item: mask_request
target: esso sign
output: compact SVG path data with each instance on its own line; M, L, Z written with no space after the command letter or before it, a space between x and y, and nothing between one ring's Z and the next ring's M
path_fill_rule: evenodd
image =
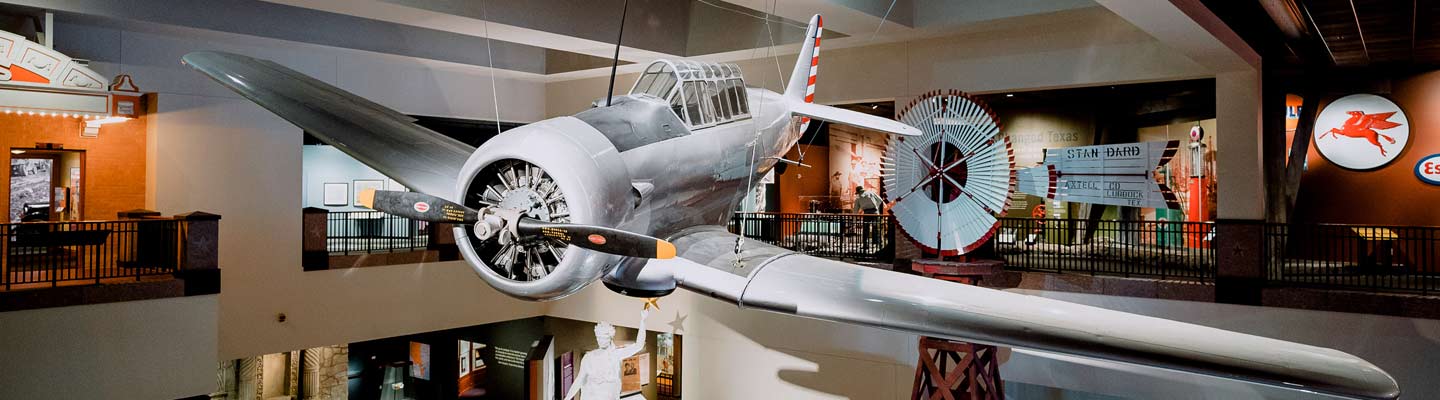
M1420 160L1415 167L1415 174L1419 180L1432 185L1440 185L1440 154L1433 154Z
M1191 128L1189 134L1192 141L1201 141L1204 137L1204 130L1201 126L1197 124Z
M1319 153L1330 162L1347 169L1356 170L1369 170L1381 167L1396 159L1405 149L1409 141L1411 130L1405 114L1395 103L1383 97L1370 94L1353 94L1338 99L1328 105L1319 113L1314 124L1314 143Z

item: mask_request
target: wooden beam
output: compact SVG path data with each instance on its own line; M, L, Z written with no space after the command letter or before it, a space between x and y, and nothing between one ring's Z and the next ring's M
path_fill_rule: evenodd
M1320 94L1318 90L1308 89L1302 91L1303 99L1296 131L1292 141L1290 153L1286 165L1285 187L1284 198L1285 202L1284 219L1278 222L1286 222L1293 221L1295 207L1311 139L1313 132Z

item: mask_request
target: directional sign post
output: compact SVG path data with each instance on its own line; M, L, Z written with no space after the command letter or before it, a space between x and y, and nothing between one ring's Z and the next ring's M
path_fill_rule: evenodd
M1172 159L1179 147L1179 141L1167 141L1074 147L1046 150L1044 163L1038 166L1022 169L1017 173L1019 191L1045 198L1071 202L1165 209L1180 209L1180 204L1171 189L1154 178L1154 170Z

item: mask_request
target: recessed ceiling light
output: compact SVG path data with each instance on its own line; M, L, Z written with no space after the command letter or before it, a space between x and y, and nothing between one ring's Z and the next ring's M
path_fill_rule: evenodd
M1006 97L1014 97L1014 94L1012 93L1008 94L1006 94Z

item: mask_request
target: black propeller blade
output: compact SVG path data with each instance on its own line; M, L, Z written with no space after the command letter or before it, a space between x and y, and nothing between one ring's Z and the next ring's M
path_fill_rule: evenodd
M510 223L516 224L515 232L523 236L541 236L554 239L583 248L621 256L664 259L673 258L677 252L674 245L664 240L641 234L610 228L590 225L553 223L522 217ZM358 196L358 203L368 208L414 220L441 223L456 223L473 224L481 220L480 212L450 201L424 193L375 190L364 190Z
M464 223L469 224L479 221L479 215L477 211L456 203L434 196L417 192L388 191L367 189L361 192L358 196L357 202L364 207L414 220L441 223Z
M611 254L633 257L664 259L674 258L676 251L675 246L667 241L648 236L617 229L588 225L550 223L528 218L520 218L516 227L518 233L525 236L538 235L558 240L579 247Z

